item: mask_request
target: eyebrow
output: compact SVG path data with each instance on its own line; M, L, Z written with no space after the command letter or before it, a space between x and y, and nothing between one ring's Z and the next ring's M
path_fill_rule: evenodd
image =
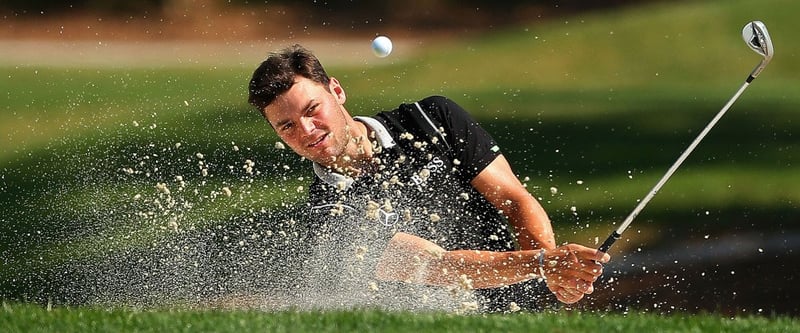
M284 125L290 121L289 119L285 119L276 123L274 126L276 129L279 128L283 127L283 125Z
M316 99L312 98L311 98L302 109L303 113L311 107L316 101ZM274 127L279 128L288 123L292 120L289 119L284 119L277 122Z

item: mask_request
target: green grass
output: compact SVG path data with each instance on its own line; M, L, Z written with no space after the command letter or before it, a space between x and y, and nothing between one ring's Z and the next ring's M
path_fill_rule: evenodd
M532 314L522 313L487 315L462 315L439 313L410 313L363 310L328 312L306 311L302 312L290 311L276 312L209 310L149 310L82 308L57 308L47 309L38 307L4 304L0 314L0 325L8 332L237 332L245 331L282 332L407 332L411 331L438 332L638 332L646 331L677 332L797 332L798 319L785 317L749 316L727 318L716 315L689 315L679 314L666 316L647 313L611 314L569 312Z
M432 94L448 95L467 108L495 135L520 178L529 177L528 187L543 203L553 219L560 241L582 241L607 234L613 222L621 220L732 94L759 59L739 40L740 27L751 18L765 21L778 51L773 61L641 216L648 227L698 225L696 232L761 224L765 230L796 228L800 186L797 131L800 83L796 79L800 46L793 41L800 2L784 0L756 1L668 2L613 11L588 13L557 20L507 28L446 42L423 40L421 51L409 59L399 59L386 66L327 68L345 84L351 114L366 115ZM304 198L295 190L311 181L308 164L287 151L274 149L275 135L259 115L246 104L246 84L252 69L231 63L209 68L123 69L4 67L0 90L6 92L0 107L0 255L3 259L0 281L12 281L72 258L92 258L140 247L155 246L170 235L164 224L179 215L183 226L200 228L216 224L233 224L256 211L277 211ZM143 218L136 213L153 211L157 183L175 184L178 175L200 193L180 193L183 209L155 209L155 218ZM0 290L0 295L16 299L37 291L41 284ZM241 166L249 159L256 162L257 175L246 176ZM234 190L234 197L208 198L225 186ZM196 153L202 153L209 175L203 176ZM652 243L669 242L669 235L661 235ZM550 196L549 187L560 188L559 195ZM522 320L537 320L535 316L517 316ZM136 193L146 198L140 201L131 200ZM137 172L128 176L126 167Z

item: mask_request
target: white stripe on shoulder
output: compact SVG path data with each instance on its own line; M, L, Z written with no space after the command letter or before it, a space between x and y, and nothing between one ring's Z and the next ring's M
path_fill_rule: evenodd
M443 134L440 132L439 128L437 128L427 114L421 107L418 101L413 104L416 106L420 113L434 131L438 134L439 134L440 139L442 142L447 148L449 150L451 149Z

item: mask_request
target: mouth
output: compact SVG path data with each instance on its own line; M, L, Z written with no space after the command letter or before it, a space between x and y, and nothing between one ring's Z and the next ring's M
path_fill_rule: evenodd
M326 139L330 134L331 133L326 133L326 134L321 136L317 139L307 145L307 147L311 148L315 148L321 145Z

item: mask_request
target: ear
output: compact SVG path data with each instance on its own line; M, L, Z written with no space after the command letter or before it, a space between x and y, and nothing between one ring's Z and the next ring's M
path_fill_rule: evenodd
M345 103L346 99L346 95L344 90L339 81L335 78L331 77L329 81L329 89L331 93L332 94L333 94L339 104L342 105Z

